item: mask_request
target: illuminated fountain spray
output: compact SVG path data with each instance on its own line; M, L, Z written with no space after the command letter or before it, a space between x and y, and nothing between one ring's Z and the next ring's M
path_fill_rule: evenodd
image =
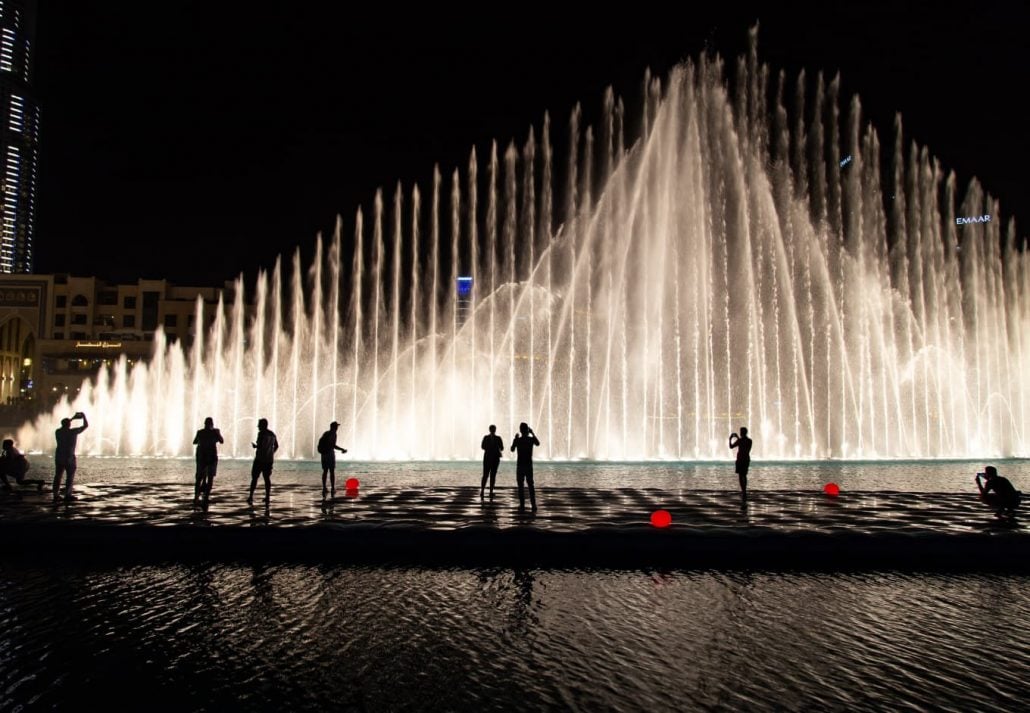
M185 349L157 335L153 360L128 368L124 360L101 372L76 398L18 433L24 447L50 447L56 421L78 409L91 417L80 450L108 454L189 454L192 434L210 414L227 439L222 453L249 456L257 417L267 417L288 457L314 458L317 437L332 419L341 421L341 442L358 458L475 458L488 423L509 440L521 420L532 424L550 458L729 458L726 436L748 424L762 458L1027 456L1030 400L1030 258L1011 221L1003 228L998 207L974 179L959 202L955 179L923 148L903 142L899 118L886 151L853 97L840 117L839 79L771 77L753 49L738 62L731 93L721 60L707 58L675 68L664 84L645 76L640 116L630 123L621 100L608 91L595 126L585 126L578 107L567 122L565 161L554 158L548 117L520 145L492 146L446 177L437 170L429 187L376 194L371 212L357 214L353 231L317 243L314 262L305 271L298 254L259 276L252 296L238 279L231 304L220 305L213 326ZM471 292L458 295L458 277L473 276ZM996 219L958 225L957 218L983 214Z

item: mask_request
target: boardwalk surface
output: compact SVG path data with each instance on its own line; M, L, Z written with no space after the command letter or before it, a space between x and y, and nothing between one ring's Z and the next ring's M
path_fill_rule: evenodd
M770 564L811 565L1022 566L1030 559L1030 536L1021 523L1004 525L972 495L945 493L857 492L830 499L821 492L758 491L743 508L736 492L644 489L593 490L566 488L538 489L539 512L519 512L513 489L499 490L494 501L481 501L476 487L364 488L351 498L338 492L336 498L323 502L318 489L297 485L275 486L267 509L259 491L252 507L239 490L216 490L207 509L192 505L192 487L170 484L89 484L77 487L77 501L53 503L49 494L24 491L0 495L0 531L29 543L95 555L116 552L172 557L180 555L235 556L256 551L279 555L390 558L413 560L551 560L564 564L625 564L636 559L699 565L739 565ZM672 513L672 527L660 530L649 526L650 513L660 508Z

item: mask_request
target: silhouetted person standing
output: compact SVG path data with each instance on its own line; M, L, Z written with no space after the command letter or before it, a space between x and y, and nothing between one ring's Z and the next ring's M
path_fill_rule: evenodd
M45 484L44 479L30 479L24 478L30 467L25 456L14 447L14 440L8 438L2 442L2 451L0 451L0 479L5 490L12 490L7 477L12 477L19 486L30 486L35 485L38 491L42 491Z
M67 472L67 478L65 500L74 500L73 490L73 481L77 466L75 452L78 435L88 427L88 422L83 412L77 412L70 418L62 419L60 428L55 431L56 444L55 459L55 478L53 484L53 497L55 501L59 499L62 476ZM79 427L71 428L71 421L81 419L83 424Z
M259 475L263 477L265 488L265 498L266 504L270 499L270 478L273 467L275 453L279 445L275 434L268 427L268 420L262 417L258 422L258 433L256 441L251 445L256 449L252 470L252 478L247 502L251 504Z
M327 493L327 474L331 485L331 496L335 498L335 450L345 454L347 450L336 445L339 422L333 421L330 425L329 430L323 433L319 440L317 448L321 456L322 474L322 496L325 500Z
M511 451L517 451L517 461L516 470L518 491L520 504L519 510L524 512L525 502L523 486L524 481L528 482L529 495L532 510L536 511L535 493L532 456L533 446L539 446L540 442L528 425L524 421L520 426L520 434L515 434Z
M488 477L490 486L490 500L494 498L495 479L504 448L503 439L496 435L496 425L489 425L489 434L483 437L481 447L484 452L483 463L483 472L480 497L482 501Z
M207 417L204 422L204 428L197 431L193 444L197 445L196 452L196 480L194 502L196 503L202 493L206 504L209 498L217 468L218 461L217 444L224 443L220 430L213 427L213 418Z
M748 430L743 425L740 429L740 436L738 437L736 433L731 433L729 439L729 449L737 449L735 468L740 483L742 501L746 501L747 497L747 477L750 464L750 454L752 446L752 440L747 436Z

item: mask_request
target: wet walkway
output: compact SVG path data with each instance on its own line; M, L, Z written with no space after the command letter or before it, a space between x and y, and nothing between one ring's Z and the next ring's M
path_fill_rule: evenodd
M786 562L800 564L844 556L853 561L901 562L914 566L952 559L973 566L978 561L1007 563L1013 556L1030 562L1030 535L1024 526L1000 523L972 494L876 492L845 493L832 499L820 492L756 491L743 508L737 491L671 491L656 489L621 489L610 491L564 488L539 488L539 512L519 513L514 488L499 489L493 502L480 500L477 487L362 488L354 498L338 492L336 499L322 501L319 488L297 485L277 485L266 509L260 485L252 507L245 501L246 491L217 488L207 510L192 505L193 486L169 484L87 484L77 487L77 501L53 504L49 492L0 493L0 536L13 537L96 554L98 548L114 546L169 556L200 551L212 555L259 551L323 556L328 552L422 560L426 558L536 558L613 564L631 558L720 563ZM672 527L660 530L649 526L650 514L661 507L672 514Z

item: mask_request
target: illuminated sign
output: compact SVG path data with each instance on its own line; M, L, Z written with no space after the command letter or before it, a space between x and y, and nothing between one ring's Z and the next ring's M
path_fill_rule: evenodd
M471 294L473 283L473 278L470 276L457 277L457 292L459 297L466 297Z
M959 225L975 223L985 223L991 221L991 215L983 215L981 216L956 218L956 224Z
M842 168L847 164L852 161L852 156L848 155L845 159L840 162L840 167Z
M78 341L75 345L76 348L89 348L112 349L121 348L121 342L111 342L107 341L91 342L86 342Z

